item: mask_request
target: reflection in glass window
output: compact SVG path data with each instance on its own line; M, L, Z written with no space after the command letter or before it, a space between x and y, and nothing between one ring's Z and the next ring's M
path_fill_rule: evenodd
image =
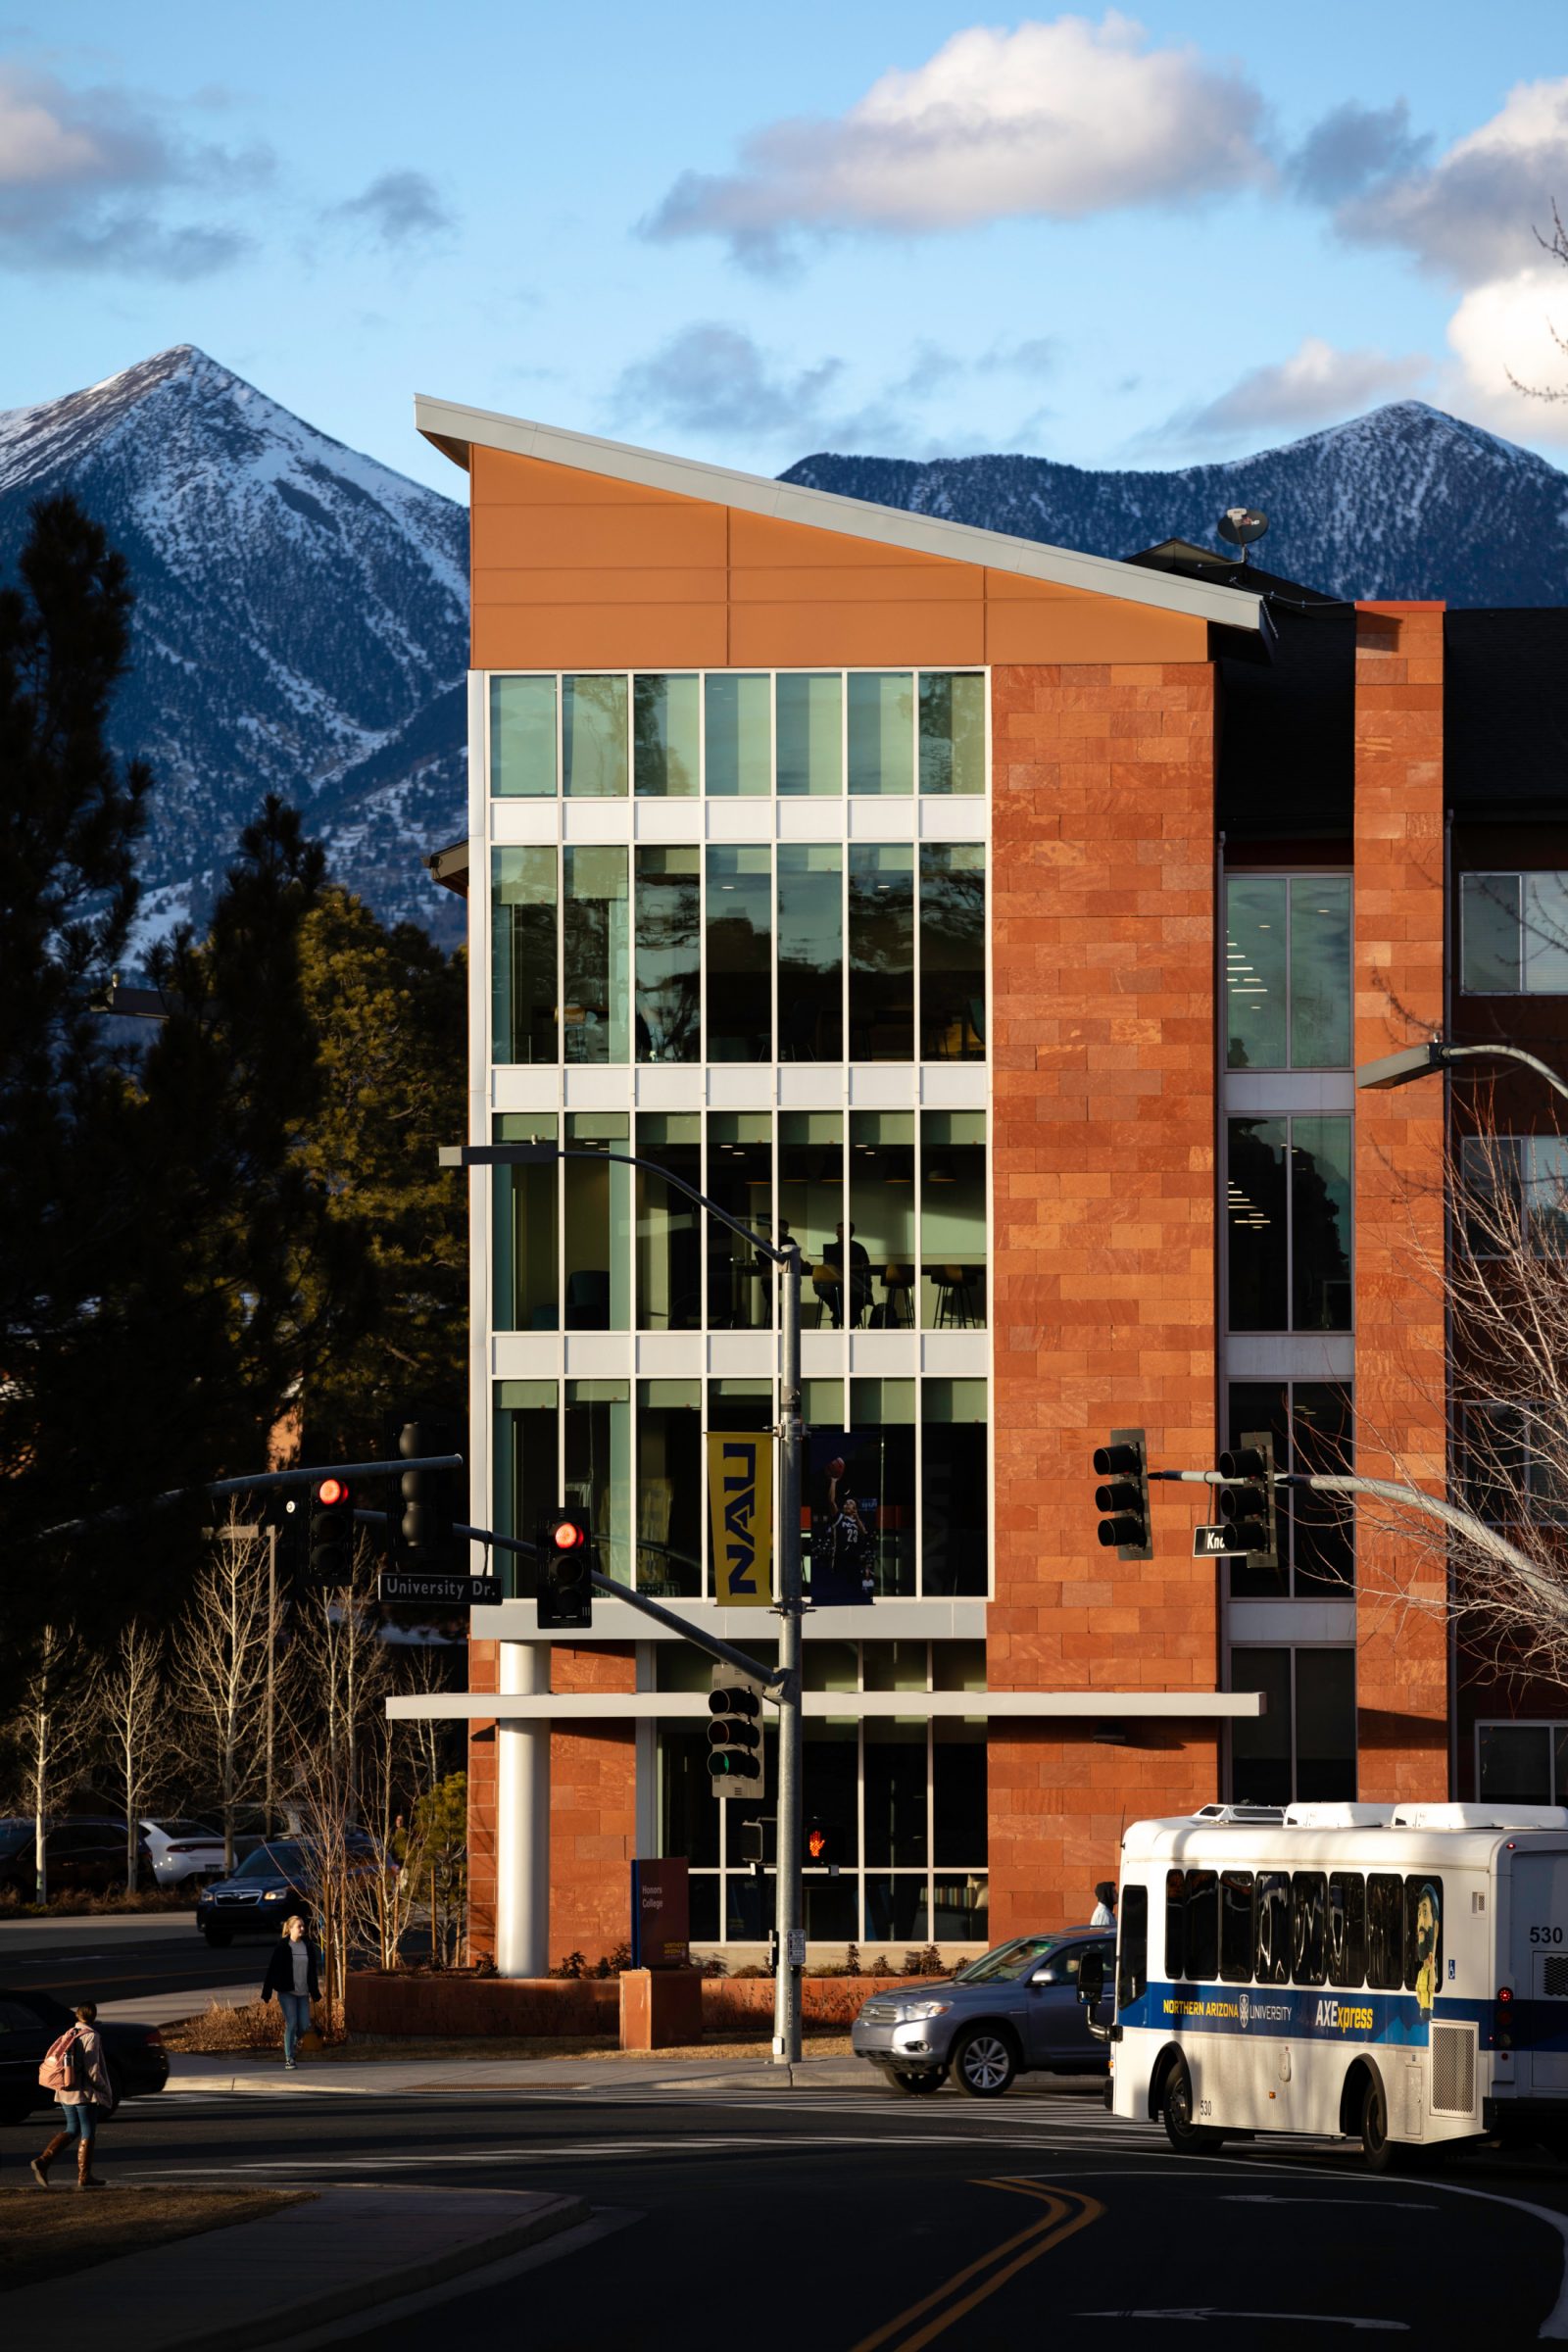
M562 712L563 770L565 794L572 797L620 798L628 793L628 690L625 675L569 675L563 680Z
M557 789L557 683L554 676L492 676L490 687L490 791L495 797L554 797Z
M983 1595L988 1590L987 1496L987 1383L983 1380L925 1380L920 1433L922 1495L922 1591L927 1596Z
M498 1532L518 1541L533 1543L538 1517L560 1500L558 1387L553 1380L502 1381L496 1387L495 1437L495 1523ZM537 1590L537 1566L532 1556L498 1552L495 1571L502 1580L504 1597L532 1597Z
M1232 1789L1236 1801L1286 1805L1290 1802L1354 1800L1356 1774L1356 1740L1353 1650L1348 1647L1300 1646L1294 1650L1284 1647L1235 1647L1231 1653L1231 1689L1263 1691L1267 1705L1263 1718L1236 1720L1232 1726Z
M843 1058L843 851L837 844L779 844L777 851L777 937L779 1059L836 1061Z
M849 1273L850 1295L846 1303L841 1286L830 1282L823 1295L835 1327L847 1318L850 1328L912 1323L915 1246L914 1113L906 1111L856 1111L851 1114ZM829 1278L843 1271L844 1258L836 1247L830 1263L818 1272Z
M702 1592L703 1500L706 1489L702 1456L701 1388L698 1381L653 1380L638 1383L637 1485L637 1586L651 1594L696 1596Z
M1350 1062L1351 884L1348 876L1294 876L1290 883L1291 1012L1291 1061L1296 1069L1348 1067Z
M712 1200L765 1234L771 1233L771 1115L766 1112L712 1112L709 1113L707 1193ZM708 1328L719 1330L765 1329L771 1326L774 1278L771 1262L717 1219L708 1218Z
M496 1167L493 1176L494 1264L493 1327L503 1331L555 1331L559 1325L559 1294L557 1205L560 1162ZM553 1114L502 1114L493 1119L493 1137L496 1142L557 1141L557 1122Z
M1350 1232L1350 1121L1347 1115L1249 1118L1228 1121L1227 1219L1230 1327L1233 1331L1349 1330L1351 1321Z
M630 1401L628 1384L623 1381L566 1381L565 1388L564 1434L564 1502L589 1514L604 1573L629 1583L632 1573Z
M1227 1871L1221 1876L1220 1975L1224 1982L1250 1983L1255 1952L1254 1884L1252 1872Z
M1461 986L1467 993L1568 995L1568 872L1544 870L1519 873L1474 872L1461 877Z
M1262 1691L1266 1711L1258 1718L1238 1717L1232 1724L1232 1789L1235 1802L1284 1805L1292 1800L1293 1739L1291 1654L1288 1648L1232 1647L1230 1686L1236 1691Z
M710 1062L772 1060L772 894L771 852L765 847L720 845L707 850L707 1059Z
M493 1058L499 1063L539 1064L558 1060L557 993L557 853L553 847L499 847L492 850L492 898Z
M636 1170L637 1328L641 1330L695 1330L701 1327L701 1211L694 1201L649 1167ZM635 1153L684 1180L693 1190L701 1190L701 1121L698 1113L641 1113L637 1117Z
M938 1871L966 1866L984 1868L988 1860L987 1776L986 1726L984 1720L940 1718L933 1723L933 1858Z
M776 680L776 790L781 797L835 796L843 793L843 710L841 673L779 673Z
M623 846L568 846L564 853L563 943L564 947L563 1044L566 1062L588 1064L624 1063L628 1058L629 971L627 851Z
M793 1238L802 1250L808 1268L824 1261L823 1250L837 1239L836 1228L845 1217L843 1114L835 1111L782 1111L779 1115L779 1242ZM806 1322L829 1320L819 1301L813 1298L808 1271L803 1310Z
M1353 1507L1345 1499L1304 1490L1280 1489L1275 1492L1280 1560L1272 1569L1246 1557L1230 1562L1231 1593L1235 1598L1277 1597L1347 1597L1354 1585ZM1251 1432L1268 1432L1274 1443L1277 1469L1332 1475L1353 1469L1350 1394L1344 1384L1277 1380L1230 1384L1228 1443L1235 1447Z
M856 844L849 851L850 1054L858 1061L898 1061L913 1059L913 848L907 845Z
M1403 1885L1399 1878L1387 1874L1370 1874L1366 1883L1366 1976L1369 1986L1382 1989L1401 1989L1404 1979Z
M1351 1325L1350 1234L1350 1119L1343 1115L1305 1115L1291 1121L1291 1237L1293 1304L1292 1327L1299 1331L1348 1331Z
M864 1770L865 1859L871 1865L914 1866L926 1863L928 1851L926 1789L926 1725L918 1713L906 1719L869 1718L864 1723L865 1747Z
M713 1800L707 1722L675 1719L659 1723L657 1743L660 1854L686 1857L694 1874L709 1870L716 1874L710 1878L694 1875L689 1882L692 1936L707 1940L718 1936L717 1903L720 1819L728 1807ZM706 1911L709 1924L701 1929L697 1923Z
M767 676L728 672L708 674L706 681L705 722L706 791L710 797L748 797L768 795L772 782L772 752L770 718L771 683Z
M922 1115L920 1181L921 1242L921 1326L926 1329L984 1327L987 1321L987 1202L984 1112L927 1111Z
M699 918L700 898L699 850L695 847L640 847L636 849L635 971L636 1058L640 1062L695 1062L700 1058L701 996Z
M849 790L852 795L908 796L912 791L913 730L913 681L910 673L852 672L847 679Z
M919 783L923 795L976 796L985 791L985 676L961 673L925 672L919 680Z
M1356 1787L1356 1735L1353 1650L1347 1648L1301 1648L1296 1651L1296 1796L1302 1801L1353 1800Z
M1287 884L1284 876L1233 873L1227 877L1227 1066L1280 1069L1287 1066L1288 1019L1286 978L1288 965Z
M922 844L920 851L920 1056L924 1059L983 1059L985 1050L985 849L979 844Z
M564 1206L566 1329L571 1330L626 1330L630 1328L630 1250L632 1169L610 1159L601 1166L576 1158L562 1163ZM568 1113L565 1140L571 1150L630 1152L629 1117L623 1113Z
M633 681L633 745L635 793L640 797L696 797L700 784L701 680L697 675L643 675Z

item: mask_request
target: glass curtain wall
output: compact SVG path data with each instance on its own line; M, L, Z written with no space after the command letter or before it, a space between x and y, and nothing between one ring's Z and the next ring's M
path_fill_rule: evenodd
M912 1326L915 1269L914 1113L902 1111L856 1111L851 1114L849 1235L838 1238L824 1272L843 1274L836 1297L830 1289L826 1297L830 1322L852 1328Z
M915 1384L911 1379L853 1380L850 1398L850 1424L846 1433L847 1480L860 1503L872 1536L874 1591L880 1595L914 1595L917 1586L916 1542Z
M985 681L983 676L942 672L921 674L919 692L919 737L918 752L920 790L923 795L975 796L985 791Z
M843 682L840 672L822 674L779 673L776 680L776 790L781 797L841 796L844 789L843 724Z
M639 675L632 686L634 787L637 797L689 798L699 795L701 776L701 677L694 675Z
M633 1170L608 1159L601 1168L582 1158L562 1162L562 1190L564 1199L565 1320L567 1330L628 1330L631 1326L630 1236ZM565 1144L574 1151L630 1152L630 1120L626 1113L569 1113L565 1121Z
M490 787L493 797L555 797L557 790L557 682L554 676L493 676L490 685Z
M702 1328L701 1211L693 1200L647 1168L635 1171L636 1193L637 1328L641 1330L696 1330ZM652 1160L701 1191L701 1119L698 1113L644 1113L637 1114L635 1152L640 1159Z
M707 852L706 973L707 977L707 1059L710 1062L770 1062L772 1058L772 899L771 851L766 847L735 847L710 845Z
M1280 1563L1272 1571L1242 1557L1230 1562L1231 1591L1235 1597L1346 1598L1353 1589L1354 1567L1353 1511L1348 1503L1306 1490L1280 1489L1275 1493ZM1273 1439L1277 1469L1326 1475L1353 1470L1350 1393L1343 1384L1278 1380L1231 1383L1229 1391L1229 1444L1238 1446L1246 1434L1267 1432Z
M709 797L755 797L768 795L772 785L771 680L767 674L709 673L705 684L705 786Z
M628 1059L629 966L627 851L624 847L569 846L564 851L564 985L562 1026L564 1059L575 1064L625 1063Z
M624 798L628 790L628 680L621 674L566 676L562 684L562 759L564 793L569 797Z
M911 1060L914 1049L914 852L910 845L850 844L848 900L850 1056L857 1061Z
M826 1249L838 1241L838 1228L845 1220L844 1170L844 1123L842 1113L822 1111L782 1111L778 1118L779 1241L796 1240L807 1261L808 1290L802 1303L805 1321L828 1322L822 1294L814 1289L814 1268L833 1264L825 1255Z
M630 1385L624 1381L566 1381L564 1427L564 1500L589 1514L605 1574L629 1581L634 1569L631 1518Z
M553 847L501 847L492 850L493 941L492 946L492 1054L498 1064L538 1064L559 1059L557 1012L557 855Z
M559 1388L555 1380L514 1380L498 1382L495 1393L494 1448L497 1532L533 1543L539 1518L559 1503ZM505 1597L533 1597L537 1591L537 1569L534 1559L510 1552L497 1552L495 1565Z
M1269 1804L1314 1801L1354 1801L1356 1788L1354 1651L1348 1647L1236 1647L1231 1653L1231 1689L1265 1692L1266 1710L1261 1719L1237 1719L1232 1726L1232 1788L1234 1801Z
M921 1210L921 1326L926 1329L984 1327L987 1321L988 1272L985 1115L982 1111L924 1111L921 1120L920 1206Z
M925 1380L921 1407L921 1589L926 1596L982 1596L989 1590L987 1424L987 1383L983 1380Z
M927 1060L952 1059L976 1060L984 1058L985 1002L985 849L977 844L922 844L920 851L920 1058Z
M1348 1115L1310 1115L1229 1119L1227 1183L1229 1327L1232 1331L1348 1331L1351 1320L1351 1123Z
M848 677L848 782L851 796L909 796L913 787L913 679L911 673L850 673Z
M698 1596L703 1591L704 1497L706 1493L700 1381L649 1380L638 1383L637 1448L637 1587L655 1595Z
M699 1061L701 1053L700 856L698 847L638 847L635 852L636 884L635 1004L636 1057L639 1063Z
M1348 875L1231 874L1227 878L1227 1063L1233 1069L1321 1069L1349 1067L1351 1054L1351 881Z
M781 843L777 850L777 938L779 1059L835 1062L843 1058L843 996L844 968L843 850L838 844L810 845Z
M710 1112L708 1116L708 1160L707 1195L729 1212L769 1236L772 1230L772 1174L771 1118L767 1112ZM772 1327L774 1277L771 1261L715 1219L708 1218L708 1328L719 1330L760 1330Z
M557 1210L560 1162L496 1167L492 1185L494 1253L493 1322L497 1331L556 1331L560 1324L560 1283ZM558 1142L558 1121L553 1115L498 1114L491 1122L495 1142Z

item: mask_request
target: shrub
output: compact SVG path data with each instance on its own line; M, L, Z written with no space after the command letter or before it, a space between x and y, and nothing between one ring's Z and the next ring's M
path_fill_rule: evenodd
M939 1977L948 1974L938 1947L932 1942L919 1949L907 1951L904 1957L900 1973L906 1977Z

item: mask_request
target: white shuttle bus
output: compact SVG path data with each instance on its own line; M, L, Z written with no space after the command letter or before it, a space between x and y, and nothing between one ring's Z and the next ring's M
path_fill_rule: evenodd
M1161 2116L1174 2148L1199 2153L1233 2135L1273 2132L1360 2135L1369 2165L1384 2171L1405 2150L1492 2134L1540 2142L1568 2156L1568 1809L1479 1804L1298 1804L1285 1809L1211 1805L1192 1817L1139 1822L1123 1837L1111 2054L1114 2113L1135 2120Z

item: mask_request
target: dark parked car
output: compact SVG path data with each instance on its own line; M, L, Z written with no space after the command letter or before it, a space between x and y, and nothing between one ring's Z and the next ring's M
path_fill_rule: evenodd
M75 2023L73 2011L43 1992L0 1988L0 2123L21 2123L31 2111L53 2105L53 2094L38 2084L37 2072L51 2043ZM161 2091L169 2079L169 2060L157 2028L103 2020L99 2027L118 2102Z
M313 1918L318 1906L313 1888L319 1870L316 1850L304 1839L276 1839L262 1842L231 1875L203 1888L196 1903L196 1924L211 1947L227 1946L236 1935L279 1935L281 1922L294 1910ZM373 1871L384 1866L373 1839L358 1834L348 1843L356 1871Z
M47 1825L48 1885L51 1895L69 1891L109 1892L125 1885L126 1830L123 1820L113 1817L52 1816ZM0 1818L0 1888L12 1890L23 1900L31 1900L35 1891L34 1826L30 1817ZM143 1886L153 1884L153 1857L145 1836L138 1835L138 1875Z

